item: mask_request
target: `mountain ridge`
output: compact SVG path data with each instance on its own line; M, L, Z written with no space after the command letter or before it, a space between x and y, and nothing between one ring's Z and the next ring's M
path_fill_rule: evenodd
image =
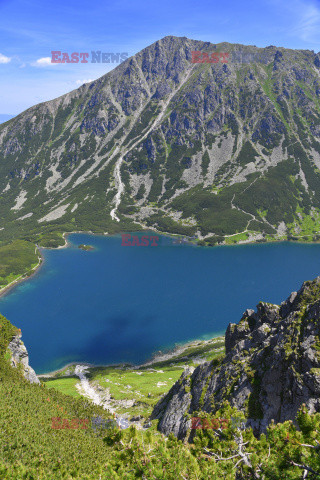
M46 246L60 245L62 232L81 230L110 233L150 228L160 231L197 237L203 244L232 243L292 238L317 240L320 227L320 117L320 55L308 50L293 50L272 46L261 48L224 42L217 45L184 37L167 36L137 53L100 78L51 101L34 106L0 127L0 220L1 236L7 241L16 236ZM229 50L230 62L223 64L191 64L191 52L195 50L205 52L218 51Z

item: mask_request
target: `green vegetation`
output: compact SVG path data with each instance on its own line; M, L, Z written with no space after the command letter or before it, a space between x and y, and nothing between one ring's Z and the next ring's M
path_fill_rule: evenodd
M202 173L204 177L206 176L208 169L210 161L209 155L207 150L205 150L205 152L202 158Z
M228 235L244 231L251 217L245 213L231 207L231 201L236 190L243 187L236 186L223 189L218 195L214 194L210 188L202 188L198 186L191 189L174 199L170 204L171 208L183 212L182 218L194 216L198 223L202 234L206 235L210 233L214 233L218 235Z
M79 397L81 396L76 388L76 386L79 382L79 378L61 378L57 380L48 380L45 384L47 388L54 388L64 394L73 396L74 397Z
M282 110L283 106L277 101L276 95L274 92L274 80L272 77L273 64L271 62L265 69L267 73L267 78L263 84L262 87L267 96L268 96L273 103L273 104L286 128L289 129L289 127L284 115L284 113L287 114L287 112L283 112Z
M102 369L98 371L94 369L91 372L90 377L93 381L97 381L103 388L108 388L116 406L120 400L134 400L133 406L129 408L119 405L117 409L117 413L128 413L128 409L131 416L141 416L146 420L151 413L153 408L162 395L166 393L180 377L182 372L182 368L174 367L166 367L163 369L146 369L142 371L138 370L137 371L124 369L116 371L112 369Z
M241 241L245 241L248 240L249 234L249 232L245 232L247 233L242 233L233 235L225 238L225 242L227 245L236 244Z
M251 162L255 163L256 159L256 157L259 157L259 155L252 145L248 140L242 147L242 148L237 158L237 161L242 167Z
M40 385L30 384L22 377L20 371L10 366L6 353L8 344L17 331L4 317L0 316L0 476L2 480L36 480L132 480L136 479L183 480L207 480L217 478L229 480L260 478L267 480L300 480L306 467L310 472L319 472L320 468L317 440L320 424L320 414L309 415L303 405L297 416L298 428L290 421L277 425L271 424L266 434L255 438L251 429L244 428L244 417L227 403L213 415L197 411L194 416L200 416L204 425L214 426L215 430L208 428L194 430L192 444L185 444L170 435L167 439L155 430L156 424L146 430L136 430L133 426L126 430L93 428L92 420L99 416L103 419L108 419L108 413L100 407L92 405L88 400L64 394L51 387L57 380L45 382ZM130 382L143 391L150 389L147 366L141 376L131 372L119 371L117 378L114 370L108 373L114 381L122 376L123 384ZM200 342L183 353L188 355L199 354L204 345ZM75 379L61 379L67 392ZM103 380L103 371L95 370L91 378ZM57 418L61 419L60 424L64 424L64 429L52 428ZM217 425L217 418L225 419L223 425ZM173 366L170 375L178 375ZM165 374L158 373L159 378L167 378ZM317 478L317 474L311 474L309 478Z
M143 111L140 120L138 124L136 124L127 137L125 142L126 144L130 144L134 139L138 138L149 125L152 120L156 115L158 111L159 114L159 105L155 102L150 101L149 103Z
M15 240L9 244L0 246L0 288L4 287L15 280L19 279L22 276L26 277L31 274L32 270L39 262L38 254L35 245L29 242L21 240Z
M111 403L118 413L128 414L135 417L139 416L145 420L149 417L153 408L163 394L167 392L180 377L185 366L196 366L198 361L210 361L222 356L224 349L224 337L218 337L208 341L199 341L193 342L182 348L175 353L170 354L167 359L160 360L148 366L142 366L134 368L126 365L115 367L93 367L88 369L88 378L93 385L100 386L108 389L111 395ZM50 378L44 380L47 387L56 389L61 392L77 396L79 395L76 385L79 381L73 374L73 367L67 367L62 371ZM123 400L134 401L132 406L124 405Z
M173 219L160 213L150 215L146 221L147 226L155 227L158 230L164 232L168 232L182 235L191 236L195 234L196 228L192 226L186 226L173 220Z
M82 244L77 247L80 249L86 251L90 251L94 250L94 247L90 245L86 245Z

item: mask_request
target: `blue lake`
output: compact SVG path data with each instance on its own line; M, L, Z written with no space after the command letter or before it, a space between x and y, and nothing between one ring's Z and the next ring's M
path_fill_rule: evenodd
M176 344L197 338L207 338L224 332L229 322L238 322L245 308L253 308L261 300L278 304L287 297L291 291L299 289L303 281L313 278L320 274L320 245L284 243L207 248L190 245L175 245L171 238L160 237L159 246L139 247L121 247L121 236L106 237L83 234L73 234L68 237L70 247L58 250L43 250L45 261L39 272L0 299L0 312L22 330L23 338L30 355L30 363L39 374L57 369L71 362L85 362L97 364L112 364L121 362L140 363L151 357L154 352L172 347ZM89 244L95 246L95 251L82 251L77 246L81 244Z

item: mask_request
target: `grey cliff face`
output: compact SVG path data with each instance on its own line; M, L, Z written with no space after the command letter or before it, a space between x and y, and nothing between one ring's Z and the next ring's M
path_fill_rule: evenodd
M192 372L186 371L165 397L161 399L154 409L151 419L159 419L158 429L163 433L168 434L172 431L179 439L190 437L191 415L196 411L214 412L221 407L224 400L228 400L230 404L245 413L247 426L251 426L256 434L264 432L271 421L283 422L289 419L293 420L302 404L305 403L310 413L320 412L320 276L312 282L305 282L299 291L292 293L288 299L279 306L260 302L256 311L246 310L239 324L229 324L225 337L226 355L222 360L201 365Z
M8 347L12 354L11 361L11 365L16 368L21 364L24 377L31 383L40 383L40 382L34 370L29 365L29 358L27 350L25 346L21 340L21 333L13 338Z

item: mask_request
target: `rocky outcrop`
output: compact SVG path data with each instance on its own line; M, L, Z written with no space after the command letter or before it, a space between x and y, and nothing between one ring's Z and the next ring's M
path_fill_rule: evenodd
M34 370L29 365L29 359L28 352L25 346L21 340L21 333L17 334L19 335L14 336L10 343L9 342L8 348L11 352L12 357L11 358L11 365L17 368L17 367L22 366L22 372L25 378L31 383L40 383L40 382Z
M154 409L150 419L159 419L158 429L165 434L174 433L179 439L190 437L190 417L196 411L215 412L225 400L245 414L247 426L251 426L256 434L264 432L271 421L282 422L290 419L294 421L296 415L303 402L311 413L320 412L320 276L313 281L305 282L298 292L293 292L288 299L279 306L262 302L257 305L257 311L246 310L238 324L229 324L225 337L226 354L221 360L201 365L192 372L186 371L165 397L160 400Z

